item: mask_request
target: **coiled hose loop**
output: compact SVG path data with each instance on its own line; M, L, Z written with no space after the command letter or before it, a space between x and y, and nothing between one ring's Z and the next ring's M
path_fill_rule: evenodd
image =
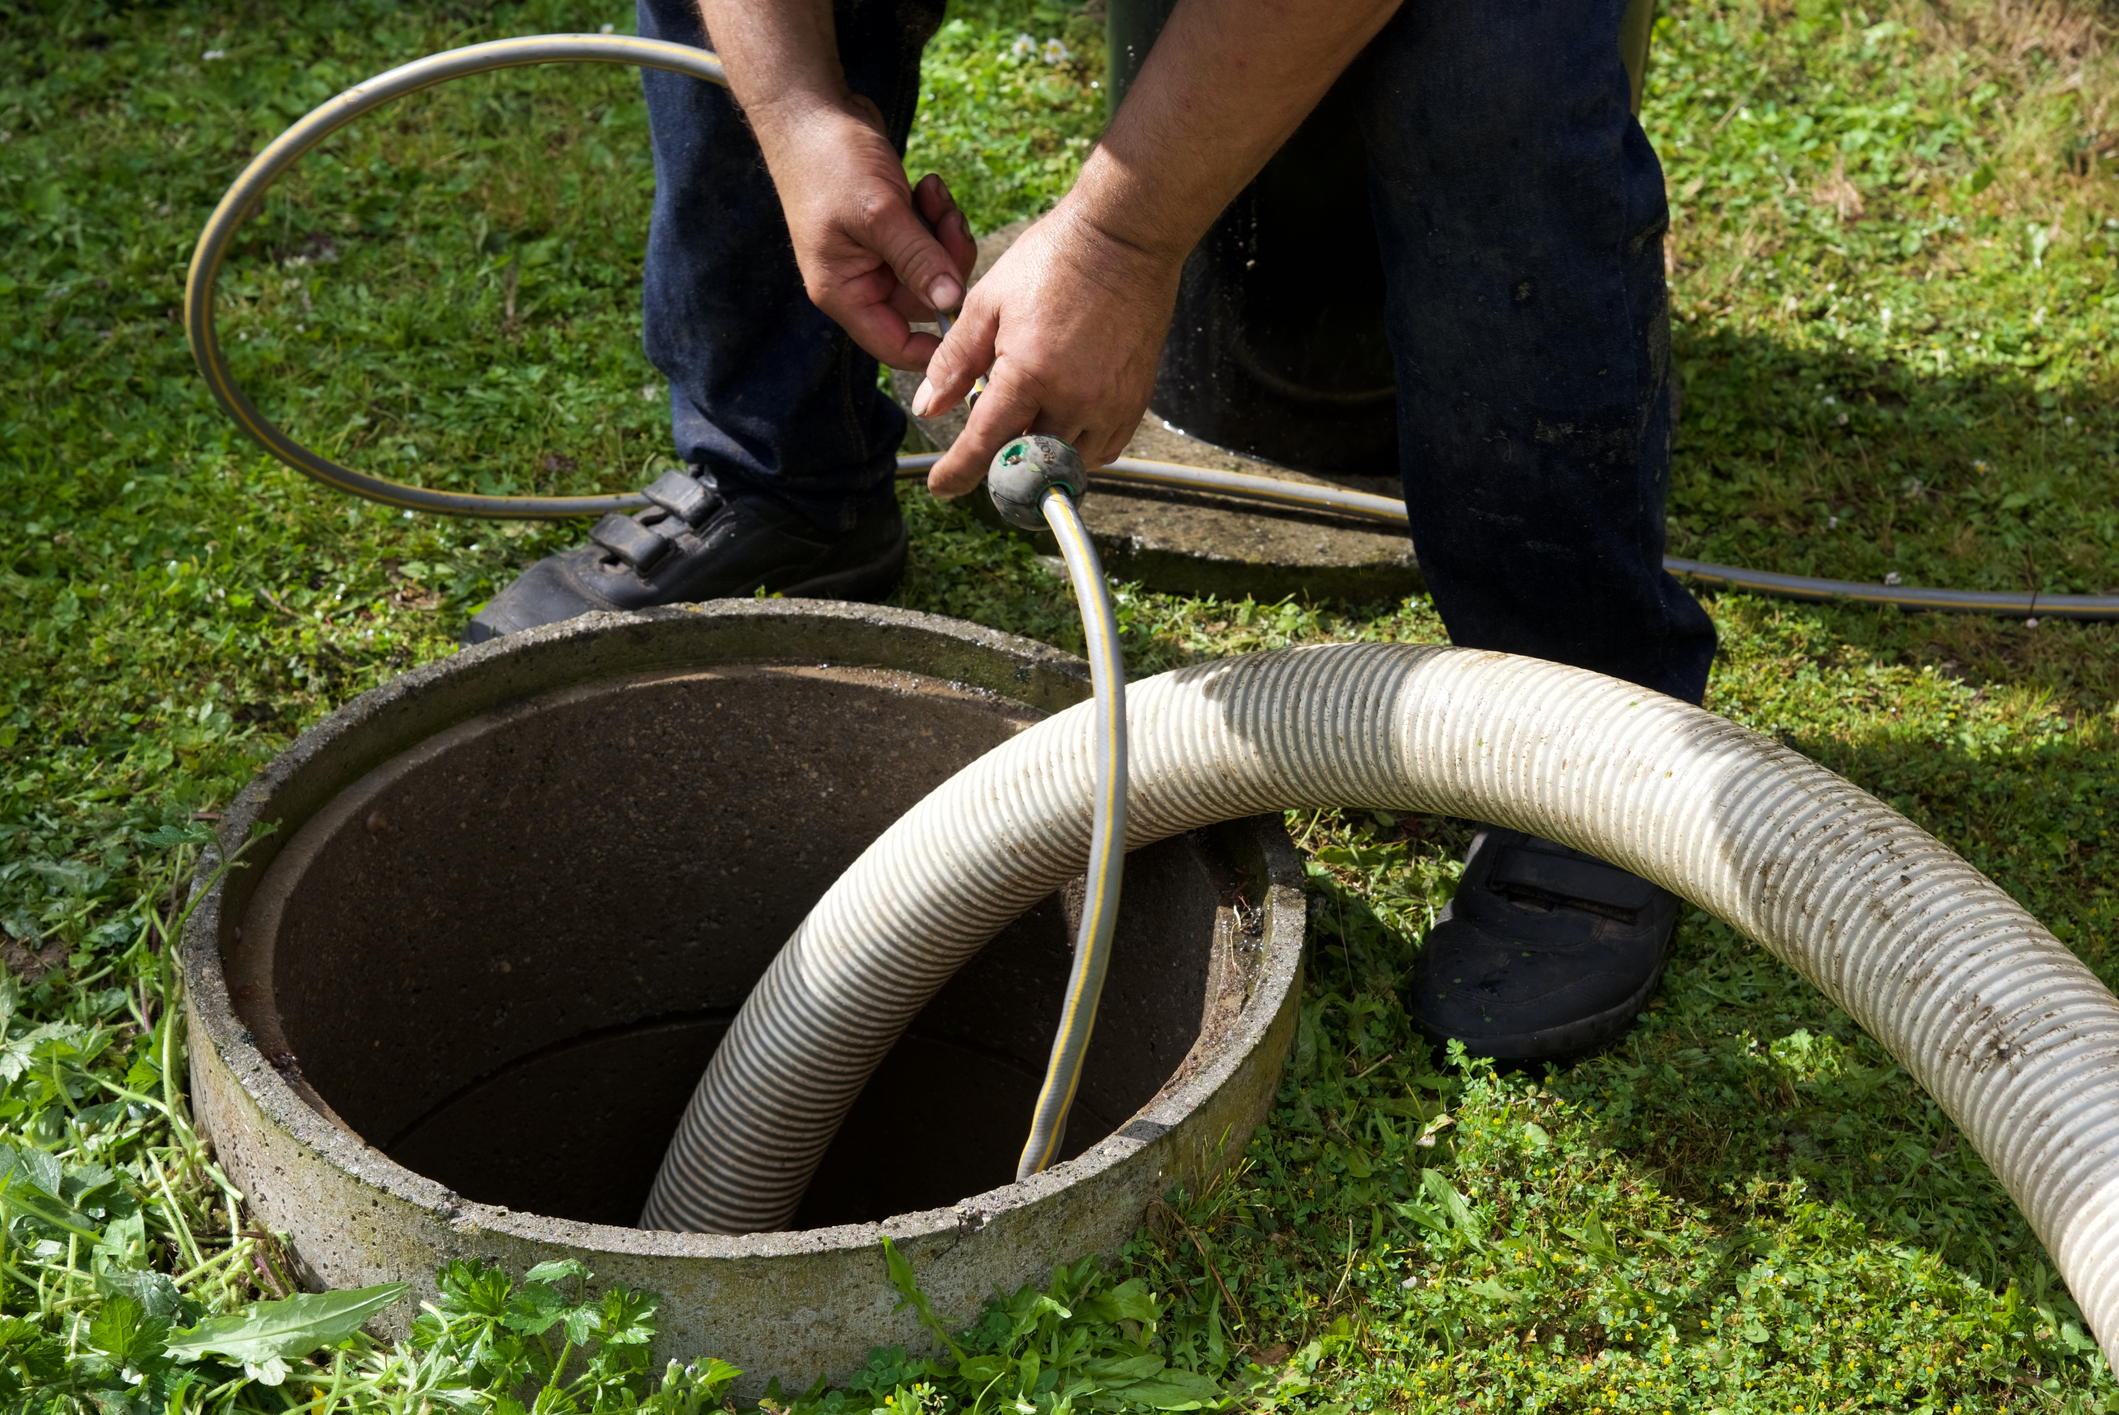
M649 504L643 492L586 497L518 497L449 492L406 485L346 468L298 443L263 414L237 384L216 336L213 297L220 270L243 223L259 208L266 190L291 166L331 134L365 113L403 96L449 80L504 68L556 62L592 62L636 65L683 73L726 87L720 60L708 51L669 42L621 35L561 34L496 40L419 59L367 80L313 109L275 139L244 168L203 227L187 276L185 322L194 359L216 400L243 431L283 462L330 487L394 506L449 515L518 519L538 519L630 510Z
M1131 684L1128 848L1227 819L1287 808L1342 806L1449 813L1543 834L1649 877L1746 933L1803 975L1877 1038L1958 1124L2028 1217L2109 1353L2119 1328L2119 1003L2088 969L2000 889L1913 823L1833 773L1769 739L1699 708L1575 668L1483 651L1406 645L1324 645L1204 664ZM771 967L708 1068L657 1180L650 1223L736 1233L784 1225L846 1108L904 1026L956 967L1008 922L1064 881L1087 848L1094 787L1093 703L1041 723L971 764L889 829L824 896Z

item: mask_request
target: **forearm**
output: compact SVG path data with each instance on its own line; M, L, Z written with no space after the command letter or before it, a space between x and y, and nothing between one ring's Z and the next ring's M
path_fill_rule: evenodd
M1346 67L1395 11L1400 0L1180 0L1099 146L1092 154L1066 204L1111 238L1165 259L1183 259L1225 207L1299 125Z
M785 130L822 110L846 112L853 101L838 56L831 0L699 0L701 15L717 55L722 59L732 92L765 149L769 166Z

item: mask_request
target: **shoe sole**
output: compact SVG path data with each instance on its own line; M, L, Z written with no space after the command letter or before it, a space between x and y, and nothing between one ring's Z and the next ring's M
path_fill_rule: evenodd
M1624 1037L1658 988L1668 960L1658 966L1637 993L1621 1003L1599 1013L1557 1027L1521 1034L1473 1038L1446 1036L1421 1026L1422 1035L1440 1053L1445 1053L1449 1040L1462 1041L1468 1055L1489 1059L1505 1069L1512 1067L1571 1064L1603 1052Z
M909 540L902 533L895 546L880 559L863 565L824 573L777 589L774 593L791 598L835 599L862 602L878 602L893 592L902 578L908 555Z

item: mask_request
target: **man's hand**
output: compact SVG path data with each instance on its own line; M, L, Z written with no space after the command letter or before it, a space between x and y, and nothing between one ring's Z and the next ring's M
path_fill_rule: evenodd
M908 184L901 161L885 134L880 113L864 96L848 95L841 104L814 103L800 115L754 115L754 122L776 181L808 296L865 350L892 368L924 369L939 343L934 335L912 331L911 324L958 306L977 253L970 227L939 176L929 173L914 190Z
M974 378L990 370L988 387L975 403L966 429L928 475L929 489L950 498L976 488L1001 446L1026 430L1054 435L1072 444L1092 469L1117 458L1145 413L1176 294L1183 253L1146 252L1106 233L1065 202L1022 234L971 294L958 321L932 360L912 408L920 417L953 406L970 391Z
M925 417L955 404L990 366L990 381L961 437L931 471L928 485L937 495L959 495L977 485L992 457L1009 438L1030 430L1070 440L1092 468L1119 456L1145 410L1184 259L1220 211L1293 131L1343 69L1392 14L1400 0L1179 0L1131 89L1070 193L998 262L932 360L913 411Z
M1179 0L1127 97L1066 199L1019 240L980 287L946 342L910 332L910 322L954 303L976 256L970 233L937 177L923 178L916 200L941 241L924 229L875 105L851 93L838 59L830 0L700 0L704 19L778 186L809 295L868 351L895 367L930 369L914 411L926 416L956 403L989 367L993 377L962 438L934 468L929 485L942 496L970 490L1005 440L1030 429L1070 440L1093 467L1119 454L1146 407L1183 260L1216 216L1289 135L1401 0Z
M930 175L912 190L874 100L851 92L838 58L830 0L701 0L702 18L774 178L808 296L864 349L893 368L923 369L938 343L933 335L912 333L910 323L957 305L976 255L975 239L939 177Z
M797 114L774 109L751 115L777 186L808 296L865 350L892 368L924 369L940 341L910 327L960 303L977 250L969 225L939 176L930 174L913 190L872 101L851 94L838 103L813 102Z

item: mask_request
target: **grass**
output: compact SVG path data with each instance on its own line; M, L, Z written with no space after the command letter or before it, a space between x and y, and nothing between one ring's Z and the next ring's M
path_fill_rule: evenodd
M495 35L629 25L625 6L321 4L287 12L18 4L0 35L0 338L0 487L18 522L0 576L0 1144L0 1399L78 1411L155 1408L190 1371L179 1408L278 1410L312 1400L372 1409L495 1408L513 1367L477 1365L478 1282L560 1291L559 1277L473 1275L427 1347L333 1340L275 1387L211 1351L133 1386L154 1321L181 1327L285 1294L284 1269L183 1124L166 946L202 821L303 726L362 689L451 650L460 620L526 562L576 539L579 528L438 521L335 498L260 457L212 407L191 368L175 312L195 230L249 153L317 100L400 59ZM1002 1306L939 1362L884 1352L861 1381L790 1405L942 1414L997 1360L1033 1408L1127 1402L1111 1363L1139 1350L1264 1410L2119 1410L2116 1386L2034 1236L1935 1107L1840 1012L1725 927L1692 915L1650 1016L1614 1053L1548 1076L1501 1076L1425 1052L1396 997L1467 835L1459 821L1327 812L1290 822L1310 859L1316 941L1299 1042L1274 1116L1228 1181L1158 1212L1114 1268ZM2119 590L2113 331L2119 324L2119 87L2103 12L2064 4L1682 0L1661 21L1645 120L1671 178L1675 353L1686 391L1672 489L1674 553L1834 577L2051 592ZM641 482L667 453L659 380L637 351L638 253L650 178L632 76L572 68L488 76L409 100L341 135L268 199L226 276L223 334L258 401L300 436L356 465L462 489L573 492ZM1711 706L1818 757L1951 842L2114 981L2119 663L2112 626L1950 618L1722 596ZM944 171L983 229L1040 209L1064 189L1102 116L1100 25L1077 9L989 1L958 6L932 52L911 164ZM1121 607L1134 671L1323 639L1440 639L1432 606L1192 601L1125 589ZM1075 644L1065 583L1017 543L908 491L916 552L899 602ZM716 1371L648 1373L627 1355L640 1313L612 1315L605 1365L562 1373L585 1404L716 1404Z
M1790 7L1680 9L1661 21L1647 121L1664 157L1673 197L1677 352L1691 402L1677 442L1672 553L1839 578L2048 593L2109 593L2119 586L2119 512L2109 475L2119 444L2119 189L2119 75L2093 10L1910 6L1872 11L1804 0Z

